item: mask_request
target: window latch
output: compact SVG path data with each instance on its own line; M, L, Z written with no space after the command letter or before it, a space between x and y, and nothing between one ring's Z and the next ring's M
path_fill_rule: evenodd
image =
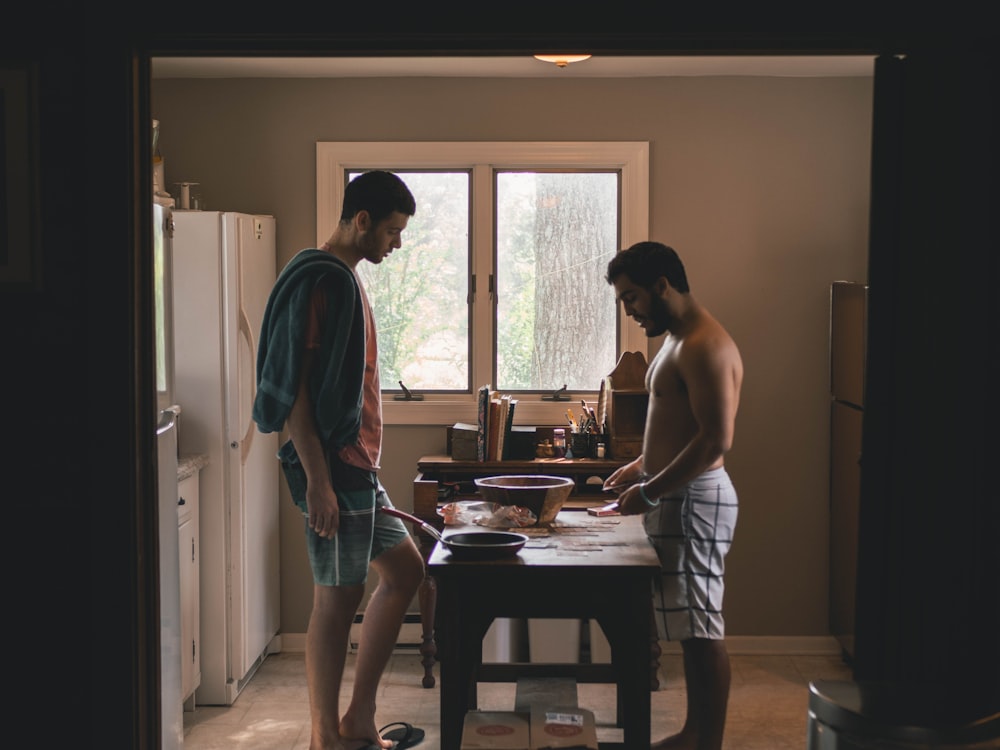
M565 383L561 388L546 396L541 397L541 401L552 401L557 402L570 400L569 396L566 392L567 386Z
M425 397L421 394L414 394L408 389L406 387L400 379L399 384L403 391L403 394L398 394L394 396L394 401L423 401Z

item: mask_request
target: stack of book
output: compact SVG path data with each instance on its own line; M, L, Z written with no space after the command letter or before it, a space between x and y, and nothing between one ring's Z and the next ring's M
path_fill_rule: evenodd
M477 461L498 461L510 458L510 439L517 399L508 394L502 394L494 390L488 385L484 385L478 391Z

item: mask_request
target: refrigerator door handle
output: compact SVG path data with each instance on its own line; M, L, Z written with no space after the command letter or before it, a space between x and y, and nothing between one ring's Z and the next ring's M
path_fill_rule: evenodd
M245 339L249 347L251 366L254 362L254 354L256 350L252 329L245 310L241 307L239 311L238 329ZM245 465L253 442L255 427L252 417L248 421L247 427L241 445L241 460ZM250 403L252 404L256 397L256 378L255 373L250 378L250 386L251 392Z
M172 405L160 411L156 432L156 436L161 436L173 428L182 408L178 405Z

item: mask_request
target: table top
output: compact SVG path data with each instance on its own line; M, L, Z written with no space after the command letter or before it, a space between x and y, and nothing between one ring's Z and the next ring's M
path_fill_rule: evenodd
M424 455L417 461L418 471L469 471L481 474L522 474L526 473L543 474L558 470L576 473L612 471L626 463L627 459L559 458L538 458L522 460L508 460L483 462L468 460L454 460L449 455Z
M437 574L473 567L583 568L627 569L632 568L646 570L659 567L658 558L646 535L642 525L642 516L593 516L581 510L567 510L563 509L550 526L508 529L528 535L529 540L516 556L492 560L458 560L438 541L428 560L429 572ZM445 526L443 533L446 537L455 531L488 531L492 529L471 525Z

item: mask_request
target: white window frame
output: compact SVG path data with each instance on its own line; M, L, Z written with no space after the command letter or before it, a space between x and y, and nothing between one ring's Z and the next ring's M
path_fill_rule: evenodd
M317 246L330 237L339 220L346 173L359 169L453 169L472 170L472 192L492 195L494 169L613 169L621 171L620 231L622 248L649 238L649 142L642 141L627 142L317 142ZM490 381L474 383L472 394L426 394L423 401L397 401L390 395L383 395L383 417L385 424L440 425L476 421L476 387ZM566 402L542 401L542 394L520 394L516 422L527 424L562 424L565 420ZM473 248L493 245L492 208L474 200L471 227ZM647 339L642 329L624 315L619 316L620 351L640 351L647 356ZM492 337L492 315L473 315L473 341L489 341ZM478 269L473 265L472 271L484 280L493 268ZM489 304L488 295L477 295L476 304ZM476 362L469 362L475 374ZM473 263L479 255L473 250Z

